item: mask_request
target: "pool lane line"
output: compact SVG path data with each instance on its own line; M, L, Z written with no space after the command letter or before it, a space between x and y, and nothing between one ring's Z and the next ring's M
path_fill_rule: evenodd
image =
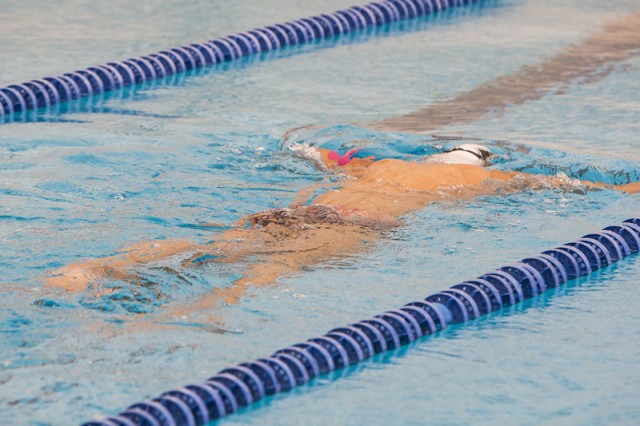
M0 116L0 124L31 122L87 122L88 118L67 118L63 115L74 113L89 114L97 113L134 115L162 119L176 119L179 115L152 113L118 106L108 101L133 99L142 97L147 98L151 95L150 91L164 87L183 86L188 79L230 72L236 72L268 62L290 58L294 56L314 54L322 50L332 49L341 46L355 46L369 41L374 38L403 36L408 34L422 31L455 19L472 16L478 17L499 4L501 0L485 0L472 3L463 8L450 8L444 13L428 15L414 19L405 19L381 26L371 27L361 31L355 31L336 37L309 44L301 44L244 57L234 61L223 62L177 74L171 75L131 86L122 87L90 97L78 98L61 104L56 103L49 107L35 110L21 111L11 115Z
M272 395L288 391L317 377L351 366L382 352L394 350L427 335L441 331L451 324L462 323L522 302L613 263L639 251L640 247L640 218L634 218L586 235L582 238L458 284L425 298L350 325L333 329L324 335L276 351L273 355L225 369L201 383L188 385L168 391L156 398L134 404L117 415L87 422L83 426L161 426L204 425Z
M384 25L397 21L428 15L454 7L474 3L479 0L380 0L360 6L354 6L346 9L255 29L199 43L195 43L129 59L95 66L54 77L46 77L19 84L15 84L0 88L0 121L17 113L44 108L49 108L74 100L103 94L112 91L169 77L178 74L262 53L336 37L355 31Z

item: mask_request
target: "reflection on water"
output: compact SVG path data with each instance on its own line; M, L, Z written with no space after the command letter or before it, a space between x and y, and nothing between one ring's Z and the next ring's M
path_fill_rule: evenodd
M517 106L540 98L551 93L562 93L567 87L579 84L592 84L610 75L617 63L622 62L637 54L640 44L640 12L607 22L602 29L579 44L570 46L552 57L540 63L523 66L515 73L486 82L467 92L453 99L435 103L428 107L403 116L388 118L374 124L376 128L388 131L421 132L429 132L443 127L477 120L488 114L501 114L506 108Z
M239 59L181 73L133 86L123 87L87 98L81 98L59 105L58 104L34 111L24 111L0 116L0 123L39 121L50 122L63 122L67 121L59 114L72 113L96 113L136 115L160 118L170 118L166 116L128 109L105 106L110 99L141 99L151 90L158 87L183 85L188 77L205 76L214 72L236 71L258 63L285 58L304 53L309 53L338 46L347 46L367 42L373 38L386 37L425 30L437 23L445 23L457 18L480 15L496 5L496 0L484 0L458 8L452 8L430 15L422 16L418 18L393 22L386 25L358 30L326 39L317 39L309 43L287 47L244 57Z

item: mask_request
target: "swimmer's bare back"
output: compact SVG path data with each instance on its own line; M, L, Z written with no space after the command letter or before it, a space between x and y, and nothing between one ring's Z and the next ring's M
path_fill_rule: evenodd
M571 83L575 83L579 79L583 82L592 82L602 79L612 71L612 66L640 52L640 13L634 13L614 21L608 22L602 29L579 44L568 47L549 59L537 64L523 66L515 74L503 76L483 84L450 100L435 103L423 109L401 116L388 118L366 126L380 130L423 133L432 131L445 126L472 122L490 113L494 114L508 107L539 99L549 92L560 92Z

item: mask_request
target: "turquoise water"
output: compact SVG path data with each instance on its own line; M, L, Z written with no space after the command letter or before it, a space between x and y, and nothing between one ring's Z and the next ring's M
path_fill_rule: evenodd
M49 270L83 258L104 256L135 242L180 237L204 242L244 215L291 203L297 191L323 179L324 174L283 148L283 135L291 128L317 123L321 129L296 132L301 141L346 146L364 138L384 156L419 157L465 140L482 140L500 152L499 167L622 183L639 179L640 56L618 64L606 78L589 84L572 84L565 90L468 124L458 124L424 135L384 134L353 125L404 113L453 97L488 80L549 57L562 48L583 39L605 21L640 9L636 1L522 1L464 10L382 32L307 47L280 57L257 59L176 80L174 84L80 105L63 115L40 115L37 122L0 125L0 423L66 425L117 411L134 402L187 383L200 381L229 365L266 355L277 349L424 296L640 213L640 197L607 190L576 194L550 190L438 203L405 218L406 223L362 255L331 261L279 281L273 287L254 289L239 304L219 309L220 325L211 325L198 315L165 323L163 306L193 303L213 288L228 285L240 272L239 268L212 266L197 270L177 270L182 280L154 268L142 270L156 283L145 291L126 286L117 297L58 292L45 288L41 279ZM640 383L638 291L640 264L637 256L528 303L424 339L409 347L268 400L219 423L266 424L487 424L638 424ZM199 3L140 1L50 3L9 1L2 4L0 86L347 6L353 1L271 1L269 9L248 1Z

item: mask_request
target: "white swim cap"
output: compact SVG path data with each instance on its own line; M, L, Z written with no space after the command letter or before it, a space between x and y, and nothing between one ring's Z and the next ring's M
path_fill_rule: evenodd
M490 165L490 159L493 154L487 147L476 144L461 144L446 152L433 155L426 160L427 163L454 164L465 164L485 166Z

